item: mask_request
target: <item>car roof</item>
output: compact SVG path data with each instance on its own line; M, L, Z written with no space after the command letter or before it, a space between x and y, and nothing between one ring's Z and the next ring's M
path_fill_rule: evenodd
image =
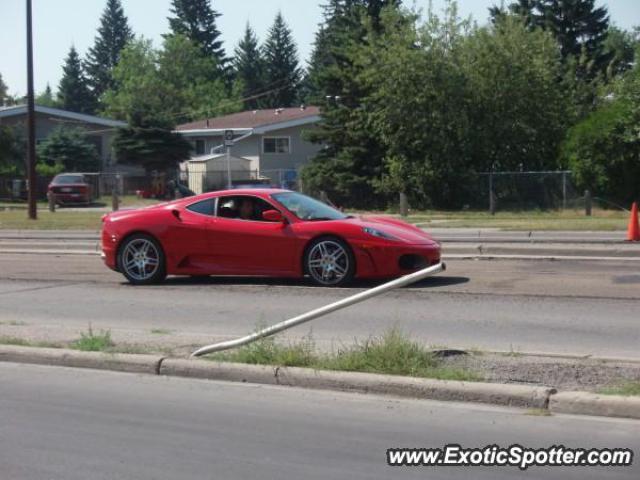
M234 189L217 191L204 194L202 195L206 197L229 196L238 196L242 195L259 196L267 196L278 193L284 193L291 192L290 190L273 188L246 188L242 189Z

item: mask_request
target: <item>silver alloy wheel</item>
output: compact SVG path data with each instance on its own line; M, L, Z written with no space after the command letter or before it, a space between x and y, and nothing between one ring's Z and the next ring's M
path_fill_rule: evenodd
M144 281L148 280L154 276L160 267L160 256L157 247L149 239L139 238L129 242L126 246L122 254L122 267L130 277L137 281Z
M308 273L318 282L325 285L334 285L342 281L349 271L349 256L342 245L332 240L324 240L314 245L309 253L307 263Z

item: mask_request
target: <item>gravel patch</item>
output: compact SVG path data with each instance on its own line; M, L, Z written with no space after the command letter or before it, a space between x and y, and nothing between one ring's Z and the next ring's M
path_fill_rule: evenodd
M596 359L569 359L550 357L529 356L522 354L503 354L472 353L463 355L455 355L444 358L444 362L449 366L469 369L476 372L489 382L549 386L564 390L597 391L606 387L618 385L632 381L640 381L640 363L630 363L607 361Z

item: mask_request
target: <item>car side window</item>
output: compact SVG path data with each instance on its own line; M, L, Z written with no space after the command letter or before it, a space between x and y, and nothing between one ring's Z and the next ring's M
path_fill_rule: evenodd
M211 198L206 200L195 203L185 208L190 211L201 214L210 216L214 216L215 204L215 199Z
M240 196L219 197L217 215L219 217L226 218L249 221L256 221L269 222L263 218L262 215L264 211L277 209L267 202L257 197L240 195Z

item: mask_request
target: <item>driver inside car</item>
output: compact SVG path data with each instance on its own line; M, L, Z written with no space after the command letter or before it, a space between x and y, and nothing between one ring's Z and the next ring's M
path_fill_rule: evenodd
M239 218L245 220L255 220L255 214L254 203L251 199L247 198L243 198L240 204L239 211Z

